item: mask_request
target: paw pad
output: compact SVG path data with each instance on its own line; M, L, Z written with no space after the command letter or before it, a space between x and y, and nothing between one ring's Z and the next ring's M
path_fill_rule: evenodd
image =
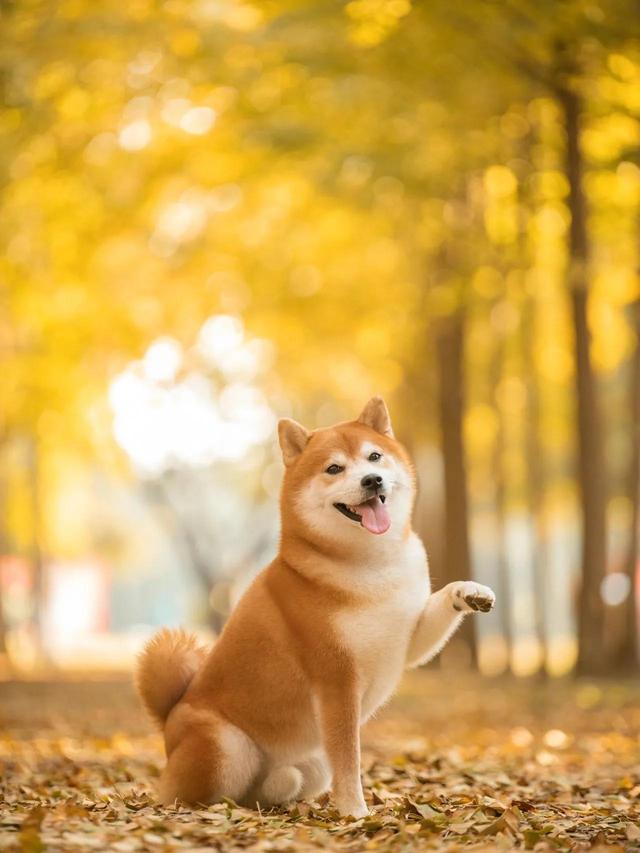
M455 595L455 599L453 605L454 609L460 612L467 610L475 612L488 612L493 608L495 601L495 597L493 593L489 588L469 583L463 585L456 590Z
M472 593L464 596L465 602L473 611L488 612L492 609L494 602L493 598L483 593Z

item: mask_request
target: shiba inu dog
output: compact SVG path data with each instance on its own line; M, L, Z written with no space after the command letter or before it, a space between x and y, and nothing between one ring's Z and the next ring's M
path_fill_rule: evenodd
M292 419L279 422L279 440L286 469L281 496L282 533L279 554L244 593L210 652L184 632L164 630L151 639L138 659L137 686L147 709L163 728L168 762L160 780L161 802L211 803L226 797L247 806L268 806L316 796L331 789L339 813L359 817L368 813L360 779L360 727L393 693L404 669L427 662L442 648L467 612L491 610L495 596L488 587L469 581L454 582L432 594L425 549L410 525L416 485L413 466L404 447L394 438L387 409L381 397L371 399L357 420L310 432Z

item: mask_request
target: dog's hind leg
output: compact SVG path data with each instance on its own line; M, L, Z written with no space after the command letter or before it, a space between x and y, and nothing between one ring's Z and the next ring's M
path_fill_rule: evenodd
M311 756L304 762L297 765L303 776L303 784L298 796L301 799L312 799L329 790L331 786L331 771L327 759L322 753Z
M298 767L291 765L284 765L270 769L263 780L256 795L256 800L262 806L270 806L288 803L297 799L303 786L303 775Z
M251 786L260 769L261 755L255 744L244 732L227 722L212 717L212 724L205 726L200 723L186 729L184 735L171 750L166 767L161 776L159 793L161 802L166 805L178 800L191 804L199 803L206 804L218 802L223 798L239 801Z
M310 799L328 790L331 783L331 773L326 757L319 755L313 755L301 763L294 765L281 765L270 768L266 774L252 789L248 795L243 798L243 803L254 809L258 803L262 807L267 807L289 803L295 800Z

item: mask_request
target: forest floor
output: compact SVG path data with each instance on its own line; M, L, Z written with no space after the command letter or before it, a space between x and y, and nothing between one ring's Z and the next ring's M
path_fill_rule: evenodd
M339 820L328 799L260 813L227 803L206 808L158 807L154 800L154 785L163 762L161 741L142 715L130 685L124 681L0 682L0 849L11 851L210 851L304 851L322 848L333 851L492 850L640 850L640 684L600 681L530 682L445 676L432 671L409 674L395 700L363 730L364 785L372 815L356 821Z

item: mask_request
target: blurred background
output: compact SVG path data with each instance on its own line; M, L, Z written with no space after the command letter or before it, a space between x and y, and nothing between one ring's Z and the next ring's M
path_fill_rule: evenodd
M478 666L485 675L551 676L627 672L637 667L640 445L640 14L633 0L467 0L318 2L217 0L59 0L1 0L0 5L0 183L0 674L6 678L126 671L144 639L159 625L186 625L217 633L242 589L277 550L280 458L275 439L276 418L291 415L312 428L355 417L374 392L386 396L398 434L416 458L421 489L414 524L427 543L435 586L470 576L495 587L499 605L491 615L468 622L439 665Z

